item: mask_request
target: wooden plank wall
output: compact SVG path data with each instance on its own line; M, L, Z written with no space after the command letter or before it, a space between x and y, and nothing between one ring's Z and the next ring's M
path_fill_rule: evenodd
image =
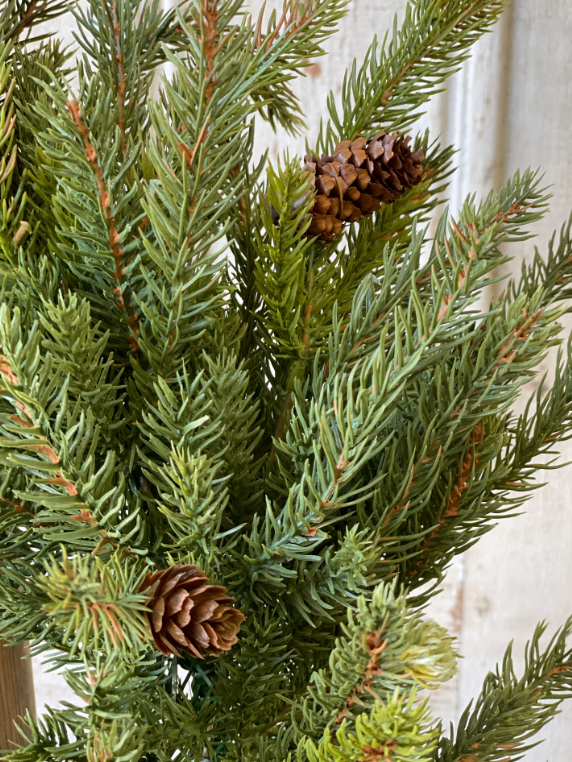
M482 197L493 187L497 188L519 167L541 167L555 194L550 213L535 228L537 244L543 252L553 229L563 224L572 208L572 44L572 6L568 0L514 0L500 24L476 46L473 56L451 81L447 91L432 101L422 125L429 125L433 134L458 146L457 171L450 194L453 212L470 191ZM528 502L525 515L504 522L452 565L442 594L432 606L431 614L458 636L463 656L457 677L434 696L434 707L447 720L457 718L470 699L478 693L484 675L501 658L508 643L514 638L518 666L522 664L523 645L539 619L549 620L551 631L572 612L572 468L543 474L540 479L549 483ZM395 14L402 15L405 0L353 0L342 32L329 43L331 55L311 67L308 77L296 84L307 118L310 143L316 133L330 88L339 93L344 69L356 56L360 61L374 32L382 36ZM545 743L525 756L526 762L565 762L572 743L572 704L547 728ZM268 146L272 159L288 147L291 155L304 153L304 139L272 134L262 126L259 139L260 152ZM52 675L44 678L40 664L34 665L38 710L46 698L51 703L64 696L64 687ZM533 242L516 248L513 271L520 270L520 262L532 252ZM563 459L572 460L572 445L564 448Z

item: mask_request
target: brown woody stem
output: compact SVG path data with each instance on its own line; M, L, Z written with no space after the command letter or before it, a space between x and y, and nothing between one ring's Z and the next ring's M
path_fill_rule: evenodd
M122 151L125 155L126 149L124 111L124 103L126 83L121 48L121 44L120 27L117 15L117 7L116 0L113 0L111 8L116 48L115 58L117 65L119 77L118 88L118 124L120 131L120 135ZM104 5L105 0L102 0L102 5Z
M109 193L106 188L102 168L99 162L96 150L92 143L89 130L83 122L81 115L81 106L77 100L68 100L66 106L84 142L85 155L95 174L101 208L107 224L109 243L115 264L114 275L117 284L114 290L120 308L127 313L127 309L122 290L123 264L123 251L119 244L120 240L120 235L117 229L115 216L111 210L111 203ZM129 343L131 351L136 352L139 347L137 340L133 334L137 334L137 315L131 314L127 321L131 329Z

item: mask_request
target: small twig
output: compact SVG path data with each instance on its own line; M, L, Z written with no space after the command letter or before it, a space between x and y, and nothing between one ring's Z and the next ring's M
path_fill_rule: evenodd
M105 186L102 167L99 162L96 150L92 143L89 130L82 120L81 115L81 106L77 100L69 100L66 105L75 125L82 137L84 143L85 155L95 174L100 203L108 227L108 238L115 264L114 274L117 285L113 290L116 296L120 308L127 313L127 308L122 291L123 263L123 251L120 245L120 235L117 229L115 217L111 209L110 195ZM137 352L139 346L134 334L138 333L136 325L137 318L135 314L128 317L128 323L131 329L129 337L129 344L132 352Z
M113 20L113 27L117 51L115 55L119 75L118 90L118 124L120 131L122 151L125 155L126 149L124 111L124 103L126 83L121 48L121 31L117 15L117 5L116 0L113 0L111 8ZM104 0L101 1L105 11Z

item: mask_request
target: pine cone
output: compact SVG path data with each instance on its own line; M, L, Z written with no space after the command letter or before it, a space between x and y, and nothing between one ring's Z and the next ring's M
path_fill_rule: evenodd
M316 235L325 241L333 241L341 231L343 221L354 222L377 211L383 203L392 203L422 179L424 154L422 148L412 153L409 144L412 138L402 136L397 133L389 134L382 131L367 142L362 136L352 141L343 141L337 145L332 156L313 157L309 153L305 158L307 170L313 175L316 194L308 235Z
M157 648L165 654L173 654L180 656L182 651L200 659L207 655L219 656L222 651L229 651L237 641L237 634L245 617L239 610L223 605L234 600L226 594L226 589L221 586L210 585L205 574L193 565L179 565L166 569L147 574L140 591L149 590L148 606L150 610L147 615L152 635Z

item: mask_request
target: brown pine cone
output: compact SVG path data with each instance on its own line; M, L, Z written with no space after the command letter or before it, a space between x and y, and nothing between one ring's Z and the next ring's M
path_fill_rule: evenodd
M228 596L224 587L209 584L206 575L193 565L177 565L165 570L148 573L141 587L141 591L149 590L148 606L150 610L147 615L152 636L158 649L165 654L174 654L180 656L183 651L201 660L206 655L218 656L222 651L229 651L236 642L240 626L245 617L239 610L225 605L235 599Z
M312 212L312 220L307 233L318 236L325 241L332 241L340 234L344 221L353 222L370 215L379 209L382 203L392 203L422 179L424 154L422 149L412 152L409 146L411 139L395 133L391 134L381 131L367 142L363 137L339 143L331 156L312 157L309 153L305 158L307 170L313 175L316 197Z

